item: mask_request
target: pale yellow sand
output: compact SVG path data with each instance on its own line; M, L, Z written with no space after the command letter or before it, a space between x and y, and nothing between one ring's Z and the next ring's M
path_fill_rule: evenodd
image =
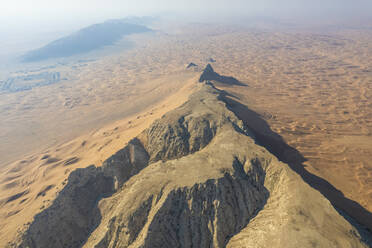
M140 47L129 52L113 57L106 58L82 68L80 72L74 71L68 72L78 79L58 85L40 88L31 91L4 95L1 101L2 113L1 137L0 198L0 247L4 246L24 224L32 220L33 216L49 205L64 185L70 172L75 169L93 164L100 166L103 161L120 149L132 138L136 136L156 119L185 102L197 85L199 73L192 70L185 70L185 64L170 64L166 70L155 62L156 58L151 49L139 54Z
M4 241L13 236L16 230L24 224L32 220L32 217L38 212L49 205L56 195L63 187L70 172L76 168L83 167L93 164L100 166L103 161L120 149L132 138L136 136L156 119L161 117L165 113L183 103L196 86L194 77L190 79L185 79L180 89L170 96L165 96L165 99L154 105L124 119L118 121L62 144L50 147L46 150L40 153L36 153L23 160L17 161L8 167L1 175L1 190L2 201L0 210L1 222L0 226L1 233L0 239ZM23 192L21 197L16 197L20 192ZM17 199L11 199L12 196Z
M138 46L133 50L104 59L70 71L65 69L69 76L74 80L24 93L5 95L0 99L0 109L2 124L0 130L0 151L2 168L0 172L0 189L2 202L0 208L0 246L10 239L18 227L31 220L33 215L48 205L62 187L63 182L72 169L93 164L99 164L162 114L182 103L195 86L199 72L184 70L185 66L189 61L205 67L208 58L213 57L217 62L212 64L215 70L227 76L234 76L249 87L225 87L226 90L238 96L242 102L260 114L270 125L272 129L283 137L287 143L300 151L307 160L306 164L309 171L326 179L349 198L356 201L368 210L372 212L372 104L372 31L343 30L320 34L314 31L252 31L210 26L188 26L148 39L137 37ZM17 198L5 204L3 199ZM45 155L51 156L42 160Z

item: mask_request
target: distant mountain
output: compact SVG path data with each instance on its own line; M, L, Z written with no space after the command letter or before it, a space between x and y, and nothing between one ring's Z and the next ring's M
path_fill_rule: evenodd
M70 35L54 41L41 48L26 53L21 59L24 62L33 62L53 58L66 57L88 52L113 44L125 36L132 34L152 31L145 26L133 22L131 17L130 19L114 20L107 21L103 23L91 25L76 32ZM137 23L139 19L135 19Z
M126 23L128 23L142 25L146 25L146 26L151 24L160 19L158 17L146 16L138 17L140 16L130 16L119 20Z

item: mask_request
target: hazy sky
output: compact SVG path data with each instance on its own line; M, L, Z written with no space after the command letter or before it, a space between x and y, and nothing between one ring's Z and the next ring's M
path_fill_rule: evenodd
M318 21L323 17L337 18L348 24L347 18L354 17L366 17L372 20L372 0L0 0L0 46L0 50L10 50L9 45L19 47L18 43L34 41L39 44L54 38L57 38L94 23L98 23L108 19L121 18L131 15L171 16L182 20L197 21L216 20L220 21L230 20L234 17L238 19L244 17L267 17L291 19L300 17Z
M0 59L6 60L14 52L20 53L40 46L79 29L83 27L110 19L121 18L132 15L147 15L177 18L183 21L238 21L244 23L244 17L272 17L276 23L276 18L282 18L284 22L293 23L293 19L299 17L322 22L322 18L327 17L334 18L348 24L348 17L358 17L372 19L372 0L0 0Z
M302 15L308 16L329 15L346 15L365 16L372 15L372 0L1 0L0 9L0 25L9 27L27 26L35 23L47 25L56 22L70 24L79 20L83 22L97 21L110 18L117 18L129 15L152 15L161 13L165 13L200 14L206 16L231 15L281 16Z

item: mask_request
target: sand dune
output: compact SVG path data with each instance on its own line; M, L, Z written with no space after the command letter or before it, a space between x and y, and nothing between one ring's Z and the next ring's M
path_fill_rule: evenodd
M70 80L60 85L52 85L28 92L3 95L0 100L0 110L2 122L0 133L1 142L0 147L1 162L0 177L1 204L0 211L0 246L11 239L15 231L31 220L33 215L50 204L56 194L63 186L70 171L76 168L100 163L165 112L181 104L197 84L198 70L185 70L188 63L192 62L203 68L209 62L216 71L235 78L248 86L220 86L261 115L274 132L282 136L285 142L299 151L307 161L303 163L308 171L328 181L348 198L355 201L367 210L372 212L372 165L370 159L372 155L372 65L372 32L365 30L317 31L279 30L255 30L208 26L192 25L157 34L153 37L137 36L131 38L138 44L133 50L90 63L81 67L63 69ZM211 56L217 62L210 63Z

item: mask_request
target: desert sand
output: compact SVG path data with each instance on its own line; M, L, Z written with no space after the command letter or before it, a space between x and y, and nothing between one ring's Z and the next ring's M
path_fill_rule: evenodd
M230 87L224 89L238 97L242 103L261 115L275 133L283 137L285 143L296 149L303 156L304 162L293 162L332 184L322 182L321 191L342 209L348 211L371 229L372 193L371 175L372 167L371 160L372 154L372 68L372 49L371 45L372 33L354 31L349 33L345 31L332 34L302 34L304 33L240 35L225 42L233 48L224 52L237 59L236 63L229 62L222 56L215 55L216 63L215 68L237 78L248 85L247 87ZM343 196L351 200L339 202Z
M81 73L78 69L71 73L77 80L47 87L42 87L32 91L3 95L2 102L2 121L0 185L1 191L1 222L0 247L13 238L19 228L26 223L31 221L34 215L49 205L66 182L69 173L78 167L86 167L92 164L99 165L154 121L170 110L182 104L195 87L199 74L193 70L184 70L185 64L175 65L171 73L163 69L161 64L152 61L158 56L148 52L142 53L139 48L121 57L104 59L97 64L87 65ZM128 61L131 56L134 61L130 67Z
M307 171L326 180L349 199L357 203L358 208L345 207L345 211L358 217L355 211L364 210L357 221L364 222L372 210L372 163L372 105L372 32L367 30L348 29L322 30L263 30L214 26L191 25L159 33L152 37L135 36L136 47L129 51L102 59L74 69L65 69L68 81L26 92L3 95L0 100L1 125L0 130L0 153L1 157L0 180L0 246L11 240L17 230L32 219L34 215L49 205L63 186L68 175L74 168L83 167L93 164L99 166L102 161L118 150L160 116L183 103L196 86L200 70L213 58L213 67L225 75L234 77L247 86L223 86L224 90L236 96L237 100L256 112L284 142L298 151L306 161L298 160L296 164L303 165ZM196 71L185 68L190 61L200 66ZM333 195L334 189L327 184L325 188L330 190Z

